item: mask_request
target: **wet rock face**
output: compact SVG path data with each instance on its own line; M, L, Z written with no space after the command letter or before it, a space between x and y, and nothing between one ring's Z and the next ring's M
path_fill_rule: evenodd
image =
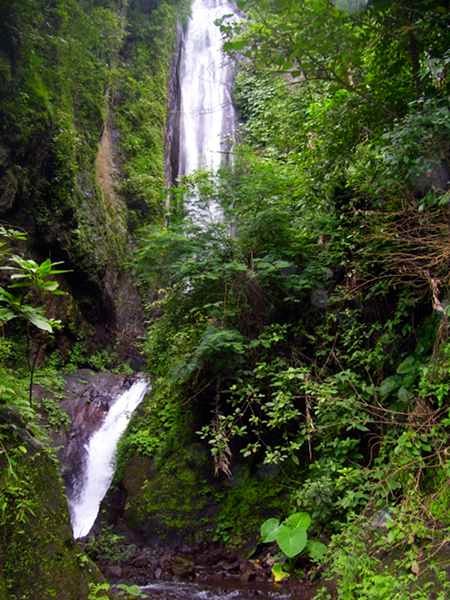
M167 185L175 185L179 169L179 154L180 150L179 146L180 136L180 68L181 54L183 39L183 31L181 25L178 23L174 56L172 62L169 80L169 106L165 145L167 150L165 160L165 176Z
M136 376L125 376L108 373L98 373L88 370L81 370L66 379L65 398L61 404L62 408L67 412L71 420L70 430L58 441L62 447L59 453L60 460L63 467L63 476L69 496L76 494L81 478L81 474L86 457L86 446L90 437L101 425L111 405L112 401L131 386L135 380Z
M0 176L0 215L5 215L13 208L18 188L18 183L16 178L11 169L5 172L3 176Z

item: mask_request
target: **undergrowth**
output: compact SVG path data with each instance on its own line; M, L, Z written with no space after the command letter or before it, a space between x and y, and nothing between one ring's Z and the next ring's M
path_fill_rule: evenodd
M138 453L153 455L173 451L178 410L188 411L199 437L209 449L217 476L232 478L243 462L255 471L261 464L286 469L285 486L288 493L282 516L298 510L310 513L320 538L330 545L322 573L337 582L339 598L405 598L445 597L448 590L446 567L449 537L448 475L449 364L448 319L448 186L440 177L448 171L449 115L445 97L448 84L440 2L428 2L414 13L400 1L347 15L322 2L266 3L259 8L250 0L243 3L250 18L234 26L222 23L229 52L246 56L237 76L235 97L243 121L233 169L223 169L215 178L201 172L185 182L202 201L220 201L226 216L225 224L198 227L175 205L168 227L143 227L136 259L136 273L148 290L149 327L145 347L155 387L154 424L169 410L168 428L138 428L127 443ZM412 65L402 34L391 36L410 18L423 61ZM304 33L291 48L290 27ZM275 65L284 75L272 74Z

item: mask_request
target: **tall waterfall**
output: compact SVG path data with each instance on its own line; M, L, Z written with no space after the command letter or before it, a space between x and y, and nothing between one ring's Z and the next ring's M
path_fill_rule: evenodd
M124 433L134 411L142 401L148 388L148 383L142 379L135 382L131 387L116 398L105 417L104 421L98 430L93 433L86 447L86 461L82 479L80 489L74 492L70 501L70 510L74 537L78 538L86 536L93 526L99 511L100 504L109 488L113 479L115 466L115 454L120 437Z
M233 15L237 11L234 3L227 0L193 0L191 16L184 36L180 66L180 130L178 172L179 176L188 175L199 169L217 170L221 165L227 162L234 136L236 117L231 95L233 76L233 66L229 58L224 55L222 35L215 21L225 15ZM217 212L218 208L210 207L213 212Z

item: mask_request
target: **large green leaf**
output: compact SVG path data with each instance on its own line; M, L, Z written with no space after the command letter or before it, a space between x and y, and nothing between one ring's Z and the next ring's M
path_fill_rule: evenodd
M276 540L280 548L287 557L291 558L299 554L305 547L307 543L307 533L306 529L298 527L294 529L289 526L282 524L279 529L276 536Z
M260 532L263 543L267 543L275 541L277 533L280 527L280 523L278 519L274 518L269 518L261 525Z
M284 524L294 529L299 527L307 530L311 523L311 518L309 514L305 512L298 512L289 516L284 522Z
M0 307L0 323L5 323L15 318L17 315L12 311L7 308Z
M36 327L41 330L49 333L53 333L53 328L51 322L43 315L35 310L31 307L27 307L27 309L24 313L29 321Z

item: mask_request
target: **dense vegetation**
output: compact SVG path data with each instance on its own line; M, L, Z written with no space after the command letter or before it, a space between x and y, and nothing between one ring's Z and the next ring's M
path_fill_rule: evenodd
M246 18L236 23L221 21L227 51L238 63L234 97L241 124L232 167L215 174L198 172L167 193L164 175L164 145L171 61L176 41L176 20L185 18L189 2L170 0L25 0L0 2L0 219L0 370L0 599L88 598L106 598L107 588L85 554L73 545L51 435L69 425L57 402L64 386L61 375L79 367L112 368L135 333L124 334L119 323L131 317L120 309L132 286L131 269L144 302L148 326L142 349L154 390L121 444L117 483L129 493L123 515L128 527L151 539L156 532L162 541L176 533L188 541L210 540L258 553L261 536L278 558L274 578L300 574L332 585L317 591L316 598L327 598L335 586L339 599L445 599L449 594L450 478L448 431L450 420L449 259L450 147L448 17L447 0L239 0ZM221 203L225 223L198 226L184 213L183 192L195 189L200 201ZM42 399L31 398L32 378L49 392ZM114 164L113 185L103 167L109 160ZM113 550L106 536L103 551Z
M202 173L188 181L204 199L222 202L227 216L226 224L201 227L189 221L175 203L169 228L144 228L137 257L138 275L154 294L151 323L145 347L156 388L152 415L128 439L129 445L145 454L167 456L188 424L210 448L217 475L229 477L244 463L255 473L259 464L273 465L286 489L287 500L274 516L268 508L264 515L283 517L298 509L312 515L314 533L329 545L324 574L337 580L341 598L429 598L432 590L443 599L447 589L449 507L448 417L450 350L448 335L449 212L448 6L446 2L417 2L333 3L325 1L245 1L239 3L248 18L237 24L222 21L228 51L239 60L235 99L241 115L241 140L232 170L223 170L217 178ZM255 532L250 510L221 521L217 532L229 541L249 518L248 535Z

